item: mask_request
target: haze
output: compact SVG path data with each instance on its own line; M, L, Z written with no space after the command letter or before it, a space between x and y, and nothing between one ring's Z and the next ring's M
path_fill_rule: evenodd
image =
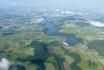
M103 11L104 7L104 3L103 5L104 1L104 0L0 0L0 6L26 6L31 7L44 8L48 8L63 9L67 9L82 10L86 10L99 11Z

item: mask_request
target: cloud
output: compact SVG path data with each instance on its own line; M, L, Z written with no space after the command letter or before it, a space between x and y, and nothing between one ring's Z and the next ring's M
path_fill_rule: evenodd
M54 8L65 9L80 10L85 10L83 9L87 10L98 11L103 10L104 6L103 2L104 4L104 0L0 0L0 5L6 5L4 6L11 5L11 2L16 2L16 6L23 6L36 7L41 8L39 7L44 8Z
M104 23L102 23L98 21L90 21L90 24L96 27L104 27Z
M11 2L11 5L15 6L16 4L16 2Z
M10 66L10 62L5 58L1 58L3 59L0 61L0 70L8 70Z

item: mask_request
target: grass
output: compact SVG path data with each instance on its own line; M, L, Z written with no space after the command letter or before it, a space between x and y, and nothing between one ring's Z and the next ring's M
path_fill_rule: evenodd
M73 33L80 37L87 36L95 36L96 34L96 33L93 28L89 27L83 27L77 26L73 24L69 23L63 23L65 24L61 26L60 32L69 33Z
M104 40L95 40L93 41L88 43L88 47L91 49L93 49L97 51L100 55L104 56L104 49L103 51L104 47Z
M53 64L49 63L45 63L46 67L46 69L44 70L56 70Z

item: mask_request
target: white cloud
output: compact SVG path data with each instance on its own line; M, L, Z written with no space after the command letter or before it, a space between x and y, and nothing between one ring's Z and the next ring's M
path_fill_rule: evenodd
M2 60L0 62L0 70L8 70L10 65L10 63L6 58L2 58Z
M11 2L11 5L15 6L16 4L16 2Z
M63 43L64 45L69 46L68 43L64 42Z
M102 23L98 21L90 21L89 23L94 26L97 27L104 27L104 23Z

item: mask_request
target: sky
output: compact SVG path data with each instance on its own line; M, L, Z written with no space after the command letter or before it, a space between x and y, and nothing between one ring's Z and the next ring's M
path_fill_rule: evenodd
M7 5L12 6L27 6L41 8L49 8L64 9L68 9L83 10L96 10L96 11L100 10L100 11L104 9L104 0L0 0L0 6L4 6L2 5L9 6Z

